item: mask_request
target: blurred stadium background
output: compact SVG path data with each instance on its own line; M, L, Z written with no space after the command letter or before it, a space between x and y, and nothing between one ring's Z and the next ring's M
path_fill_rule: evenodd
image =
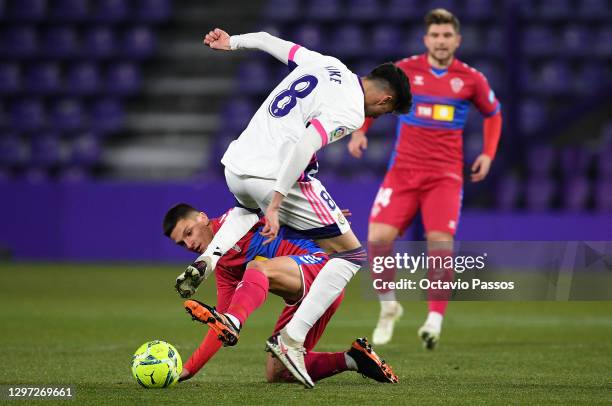
M498 157L488 180L482 184L465 184L464 209L458 239L610 239L612 219L612 126L611 114L612 10L609 0L533 0L496 2L485 0L278 0L233 2L231 7L222 1L120 0L0 0L0 76L0 239L3 255L23 259L79 260L116 259L160 260L180 258L161 240L159 223L165 209L175 201L190 201L215 216L233 204L224 186L219 158L230 141L238 136L265 95L285 73L285 67L266 55L248 52L216 53L201 46L202 33L217 25L234 34L262 29L313 49L339 57L362 75L378 63L422 52L422 15L433 7L446 7L461 18L463 43L457 55L486 74L503 105L504 129ZM321 153L321 175L338 202L354 212L353 225L363 239L369 208L393 147L394 117L384 117L373 126L371 146L362 162L349 157L345 142L334 144ZM471 162L481 149L481 118L472 110L465 132L465 162ZM418 228L405 238L420 239Z
M225 186L219 159L228 143L240 133L265 95L286 72L285 67L267 55L251 52L215 53L201 45L202 34L216 26L237 34L262 29L318 51L338 56L361 75L379 63L422 52L422 16L433 7L446 7L461 18L463 43L457 56L485 73L503 104L504 130L498 155L488 180L478 185L466 184L459 240L612 240L612 6L610 0L257 0L232 2L199 0L0 0L0 345L5 355L0 384L77 384L77 396L95 403L176 403L181 401L258 402L284 399L283 403L373 401L440 403L440 395L464 403L592 403L610 401L610 302L578 303L453 303L441 348L431 355L422 352L415 335L426 304L406 304L407 314L396 329L396 341L380 350L402 377L403 386L375 386L352 374L339 376L314 391L263 383L263 345L281 303L274 297L253 318L236 351L226 351L180 391L144 392L129 378L128 359L141 342L160 337L175 344L185 359L200 340L204 330L184 316L171 282L183 265L194 259L162 237L161 220L169 205L185 200L216 216L234 204ZM369 149L362 162L350 158L342 141L321 152L321 177L340 206L352 209L352 225L361 239L366 239L367 217L393 145L394 119L388 116L374 125ZM377 318L378 304L363 300L356 281L320 347L341 351L357 335L369 334ZM470 163L481 148L481 119L472 111L465 134L465 159ZM198 294L211 299L215 290L210 282ZM418 225L404 238L421 239ZM150 266L152 262L179 262L170 266Z

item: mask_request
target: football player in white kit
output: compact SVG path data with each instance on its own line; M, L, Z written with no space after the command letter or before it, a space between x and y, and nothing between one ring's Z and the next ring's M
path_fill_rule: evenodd
M330 254L330 260L320 272L296 313L285 329L267 341L267 349L275 355L299 381L309 388L315 386L305 369L303 342L309 330L340 294L353 276L367 260L367 255L343 214L324 187L313 175L318 169L315 152L329 143L337 141L361 127L366 117L375 117L392 112L404 114L411 108L412 100L408 79L403 72L391 63L380 65L367 76L361 78L354 74L338 59L320 54L263 32L231 36L218 28L205 35L204 44L217 50L257 49L269 53L292 69L262 104L238 139L231 143L222 159L228 186L238 202L205 252L177 278L176 288L183 297L191 296L203 280L214 270L216 263L259 219L259 212L265 211L266 225L261 235L272 243L277 234L280 222L301 231L304 235L317 241Z

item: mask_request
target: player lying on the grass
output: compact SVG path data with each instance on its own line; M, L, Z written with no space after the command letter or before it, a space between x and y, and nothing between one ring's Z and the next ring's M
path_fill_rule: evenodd
M278 237L268 245L261 244L266 239L259 234L264 224L261 220L221 258L216 267L217 309L194 300L187 300L184 305L193 318L210 326L210 330L199 347L185 364L180 379L185 380L195 375L214 355L223 345L230 346L236 344L240 331L249 315L265 301L268 291L283 298L286 304L274 328L274 334L281 330L292 317L316 276L328 260L328 256L314 243L288 227L281 227ZM344 371L355 371L380 382L396 383L398 380L391 367L378 357L365 338L355 340L348 351L332 353L311 351L319 340L329 321L343 299L342 294L316 323L308 334L304 347L308 351L305 357L306 368L311 377L316 381ZM228 213L219 218L211 219L191 206L181 203L173 207L166 213L163 223L164 234L181 246L196 253L203 253L225 219ZM268 354L266 366L266 379L270 382L293 381L293 377L279 360ZM179 281L176 286L181 296L186 296L190 288Z

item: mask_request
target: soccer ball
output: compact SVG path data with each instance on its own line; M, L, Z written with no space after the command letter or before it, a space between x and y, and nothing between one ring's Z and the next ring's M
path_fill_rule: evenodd
M146 343L139 347L134 354L132 360L132 372L134 377L140 385L146 388L165 388L171 386L177 382L182 370L182 360L177 350L170 344L164 341L159 340L155 340Z

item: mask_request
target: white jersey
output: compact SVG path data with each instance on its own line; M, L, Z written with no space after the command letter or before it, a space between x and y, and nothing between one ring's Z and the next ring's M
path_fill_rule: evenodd
M323 146L340 139L361 127L364 122L364 92L359 77L353 73L340 61L333 57L325 56L294 44L289 53L288 64L293 70L274 90L260 107L238 139L234 140L229 146L221 161L229 170L238 175L244 175L269 179L277 179L283 162L309 125L313 125L321 136Z

